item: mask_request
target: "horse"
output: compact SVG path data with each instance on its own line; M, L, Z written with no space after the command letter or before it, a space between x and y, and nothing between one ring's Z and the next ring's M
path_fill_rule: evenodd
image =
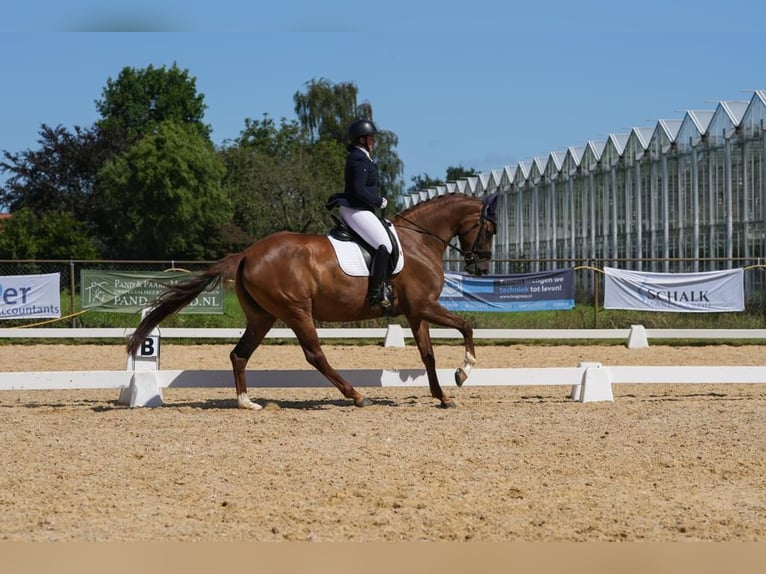
M369 305L366 299L368 278L348 275L341 269L328 236L284 231L275 232L255 242L243 251L225 256L210 267L177 284L165 286L127 341L127 352L133 356L151 331L164 320L190 303L205 290L214 288L223 279L233 278L239 303L246 318L246 329L230 355L239 409L259 409L263 407L249 399L245 371L249 359L276 321L280 320L294 332L308 362L358 407L370 406L373 402L361 394L329 364L320 344L315 322L350 322L392 315L405 315L426 370L431 395L444 408L456 407L454 400L442 390L437 377L435 357L429 331L429 324L456 329L462 334L464 345L464 363L455 372L456 385L462 386L476 362L472 328L466 320L444 308L438 301L444 284L443 256L448 245L463 256L466 273L479 276L488 273L497 226L496 216L497 194L481 198L455 193L436 197L414 205L394 215L391 220L403 249L404 267L390 279L394 305L387 310ZM457 236L460 247L449 244Z

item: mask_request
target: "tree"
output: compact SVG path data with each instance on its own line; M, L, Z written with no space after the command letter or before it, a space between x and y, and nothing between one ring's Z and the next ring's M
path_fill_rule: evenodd
M477 175L477 171L472 168L465 168L462 166L449 166L446 171L446 180L432 178L427 174L420 175L411 177L411 184L406 191L411 192L438 186L444 185L445 181L453 181Z
M296 114L301 125L307 130L312 141L333 140L344 145L347 139L347 129L351 122L360 117L371 117L371 110L368 104L357 106L357 88L353 83L347 82L332 84L328 79L320 78L307 81L305 93L296 92L293 97Z
M374 121L372 106L369 102L357 103L358 88L351 82L332 84L328 79L320 78L306 82L306 92L296 92L294 96L295 110L301 125L310 135L312 142L333 141L345 147L348 142L347 128L356 119L362 118ZM375 155L380 177L379 186L382 195L392 199L398 198L403 188L401 177L403 170L403 164L395 151L398 141L396 134L377 126L380 131L376 141Z
M443 180L431 178L429 175L424 173L424 174L416 176L412 176L411 179L412 184L406 191L411 192L438 186L444 184Z
M475 176L478 172L472 168L465 168L461 165L457 166L449 166L446 171L446 181L455 181L469 177Z
M120 134L130 143L151 132L164 122L171 121L188 126L192 131L209 140L211 127L203 123L204 112L207 107L204 101L204 95L196 92L196 78L190 76L187 70L182 70L174 63L169 69L164 66L156 69L151 65L143 69L124 67L115 81L109 78L101 99L96 101L96 107L102 118L96 123L100 129L106 132L114 131Z
M175 259L186 258L217 258L223 254L222 230L231 217L231 205L222 188L224 167L210 142L197 132L167 120L157 125L153 134L144 137L123 155L107 163L99 174L104 193L104 210L102 220L106 228L111 230L110 250L115 256L137 258Z
M402 162L395 151L395 149L398 144L398 138L394 132L385 130L381 130L377 137L375 153L376 162L378 166L379 174L379 184L381 192L386 197L398 202L404 186L401 176L404 168Z
M51 213L62 216L64 221L76 220L89 236L91 245L110 246L118 250L112 253L105 251L103 256L113 256L124 251L123 237L113 235L125 223L120 214L121 199L115 204L115 195L103 196L99 175L105 164L131 165L124 155L145 136L154 136L166 129L167 122L175 122L195 139L195 145L205 147L208 158L199 153L190 164L189 178L209 170L201 164L199 172L191 168L198 161L211 161L210 156L215 157L209 138L210 128L202 122L205 107L204 96L196 93L195 80L175 65L170 68L123 69L116 80L109 79L96 106L102 117L94 126L88 128L76 127L71 131L61 126L51 127L43 124L40 131L39 149L13 153L4 150L0 170L12 174L0 191L0 204L9 209L17 222L16 212L28 208L40 219ZM186 181L187 190L207 185L208 179L195 183ZM44 238L33 238L36 245L45 245ZM51 252L38 251L40 257L51 257ZM35 226L34 233L46 232L39 226ZM131 182L136 183L142 179L136 175ZM161 178L160 174L154 174L155 182ZM217 185L220 192L220 177L219 173ZM107 199L113 205L104 205ZM208 251L218 251L214 246Z
M5 161L0 164L3 171L11 174L4 188L0 189L0 203L7 205L11 212L26 208L42 215L50 211L71 213L79 221L88 221L93 200L96 174L102 163L111 153L106 141L101 138L98 129L75 127L73 132L61 126L53 127L43 124L39 133L40 149L13 153L4 150Z
M41 215L28 208L23 208L14 212L12 217L0 223L0 258L17 259L93 259L98 256L98 252L87 232L86 228L69 213L47 212Z
M329 195L342 188L343 166L345 151L334 141L313 142L308 132L295 121L289 122L283 118L278 125L266 114L261 121L247 119L245 128L233 146L224 150L222 154L227 170L225 185L233 204L235 224L252 240L279 230L322 233L327 231L329 220L324 205Z

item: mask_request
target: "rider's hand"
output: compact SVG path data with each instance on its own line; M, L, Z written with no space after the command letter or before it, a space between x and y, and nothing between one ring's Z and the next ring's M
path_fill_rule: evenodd
M384 197L382 200L381 204L380 209L385 209L387 205L387 199Z

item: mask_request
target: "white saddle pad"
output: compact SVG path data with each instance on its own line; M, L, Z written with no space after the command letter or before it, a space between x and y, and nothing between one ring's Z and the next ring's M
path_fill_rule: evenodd
M365 262L362 248L356 243L352 241L340 241L329 235L328 238L335 251L340 267L347 275L354 276L369 276L369 271ZM404 256L401 244L395 229L394 228L393 233L399 247L399 257L393 272L394 275L398 273L403 269L404 261Z

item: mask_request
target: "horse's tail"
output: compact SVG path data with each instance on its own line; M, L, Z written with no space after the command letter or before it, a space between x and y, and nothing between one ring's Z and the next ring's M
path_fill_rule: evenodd
M127 353L133 356L152 330L164 320L189 304L201 293L205 290L214 288L222 279L231 279L235 278L238 267L244 253L235 253L227 256L219 261L203 272L194 274L188 279L173 285L167 285L165 290L153 301L151 311L144 316L135 330L128 339L127 346Z

